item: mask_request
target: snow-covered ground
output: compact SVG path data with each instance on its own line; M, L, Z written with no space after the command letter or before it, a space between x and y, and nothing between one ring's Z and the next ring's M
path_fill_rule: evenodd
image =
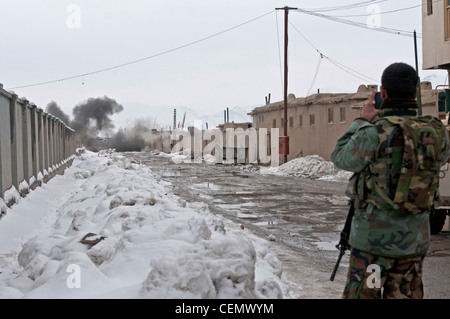
M321 157L317 155L311 155L293 159L282 165L274 167L265 167L261 168L261 174L271 174L283 176L299 176L322 180L348 180L352 173L336 168L332 162L326 161Z
M284 275L282 264L270 248L270 242L255 235L249 230L209 211L204 203L188 203L170 192L170 184L162 180L150 167L134 163L118 153L96 153L86 152L74 160L73 165L65 171L64 175L58 175L42 186L37 188L9 209L0 220L0 298L294 298L298 296Z
M260 174L271 174L281 176L298 176L321 180L328 180L347 181L353 173L336 168L332 162L328 161L317 155L309 155L307 156L293 159L279 166L263 167L260 168ZM160 155L170 157L175 163L188 162L192 162L191 157L190 150L173 154L168 154L161 152ZM208 154L203 157L201 162L208 164L213 164L217 161L214 156Z

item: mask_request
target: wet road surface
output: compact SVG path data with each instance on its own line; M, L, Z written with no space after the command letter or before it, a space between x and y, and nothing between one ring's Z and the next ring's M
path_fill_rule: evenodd
M211 211L234 221L258 235L272 241L272 247L283 264L284 274L293 284L292 293L288 298L341 298L348 266L348 253L343 257L334 282L329 281L330 276L338 255L335 246L339 240L339 234L343 227L348 210L347 198L344 193L347 181L314 180L306 178L290 176L277 176L260 173L259 167L250 165L232 165L184 163L174 163L169 157L155 156L150 153L122 153L139 163L151 166L154 172L160 175L162 179L171 183L174 193L188 202L204 202ZM438 274L434 271L427 272L425 267L424 277L430 284L425 288L429 298L450 298L450 265L450 235L445 232L433 237L429 257L424 261L429 270L439 269ZM441 283L443 275L446 281L446 286Z
M347 262L344 257L334 283L329 278L339 253L335 248L348 211L347 199L344 193L346 182L313 180L306 178L261 174L258 167L249 165L225 165L185 163L175 163L166 157L152 156L148 153L124 153L125 156L132 157L136 162L151 166L154 172L160 175L162 179L170 182L174 193L188 202L204 202L211 211L234 221L258 235L271 240L280 260L283 264L284 271L291 281L298 282L299 297L314 298L339 298L342 291ZM316 285L323 285L324 289L317 289Z

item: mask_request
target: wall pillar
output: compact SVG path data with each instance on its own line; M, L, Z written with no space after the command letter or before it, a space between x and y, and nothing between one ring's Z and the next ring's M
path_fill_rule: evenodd
M0 83L0 196L4 198L3 194L7 190L12 186L12 177L11 170L12 172L11 153L11 133L10 110L10 102L12 95L3 89L3 87Z
M22 142L23 170L24 180L27 184L29 186L30 180L33 174L32 171L32 153L31 146L32 148L31 127L31 109L29 105L29 101L25 100L22 100L21 110L22 116ZM26 193L29 191L29 187L26 189L21 191Z
M39 127L39 120L40 116L35 105L30 107L30 115L31 137L31 152L32 164L31 171L30 186L33 190L38 184L38 175L40 171L40 160L41 154L40 156L39 132L40 134Z
M15 188L19 191L19 187L20 183L24 180L23 167L23 149L22 144L23 140L22 135L22 112L20 104L18 102L18 96L14 94L10 101L10 111L11 151L11 163L12 183Z
M44 179L43 180L45 184L48 180L49 156L49 132L48 117L47 119L48 114L43 112L42 116L43 138L43 171L42 171Z

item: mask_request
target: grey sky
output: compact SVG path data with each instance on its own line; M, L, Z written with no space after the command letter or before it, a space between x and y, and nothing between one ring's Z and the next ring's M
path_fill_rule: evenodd
M370 4L378 5L381 12L421 5L421 0L372 1L354 0L315 1L241 0L146 0L94 0L0 0L1 18L0 82L6 89L84 74L158 54L207 37L273 11L277 7L291 6L304 9L334 7L350 4L362 4L358 9L321 12L328 15L366 15ZM43 108L53 99L69 114L75 105L91 97L109 96L125 106L129 102L168 107L170 113L177 106L187 106L200 113L211 114L232 106L256 106L264 104L265 96L271 93L273 102L282 100L282 93L277 28L280 36L281 54L283 54L283 12L274 12L240 27L190 46L144 61L104 72L70 80L14 90L20 97L24 96ZM290 12L289 91L299 97L305 96L310 88L319 60L319 53L296 31L298 30L323 54L340 63L373 79L379 79L384 68L392 62L402 61L414 65L414 38L380 32L343 24L298 12ZM345 72L327 60L323 58L312 90L332 88L337 91L355 92L359 84L371 84L375 81L364 81ZM380 16L381 27L421 32L421 7ZM446 73L442 71L421 71L421 78L435 73L445 78ZM368 17L344 17L365 24ZM79 21L72 19L77 16L73 8L80 9ZM418 38L420 66L421 64L421 39Z

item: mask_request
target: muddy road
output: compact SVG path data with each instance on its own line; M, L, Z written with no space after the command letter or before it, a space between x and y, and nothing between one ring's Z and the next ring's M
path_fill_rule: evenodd
M338 255L336 246L348 211L348 200L344 193L347 181L314 180L300 177L261 174L259 167L250 165L230 165L183 163L174 163L169 157L154 156L149 153L122 153L139 163L148 165L164 180L170 182L174 193L188 202L204 202L213 213L219 214L238 223L244 230L250 230L259 236L269 240L283 265L284 275L292 284L285 298L341 298L348 266L348 252L342 259L340 267L333 283L329 279ZM445 268L450 260L450 235L446 232L433 236L430 252L431 259L427 257L425 267L433 269L445 269L445 274L425 271L424 278L431 284L426 288L427 298L450 298L450 266ZM444 286L441 275L446 276Z
M348 210L347 198L344 193L346 182L313 180L305 178L261 174L258 167L249 165L224 165L184 163L174 163L170 158L159 156L151 156L147 153L124 153L125 156L133 158L136 162L151 166L154 172L160 175L162 179L171 183L174 193L188 202L204 202L211 211L234 221L258 235L271 241L283 265L285 276L298 285L293 288L292 297L317 298L339 298L342 291L347 264L345 256L334 282L330 282L329 278L338 254L335 246L339 240L339 233L343 226Z

